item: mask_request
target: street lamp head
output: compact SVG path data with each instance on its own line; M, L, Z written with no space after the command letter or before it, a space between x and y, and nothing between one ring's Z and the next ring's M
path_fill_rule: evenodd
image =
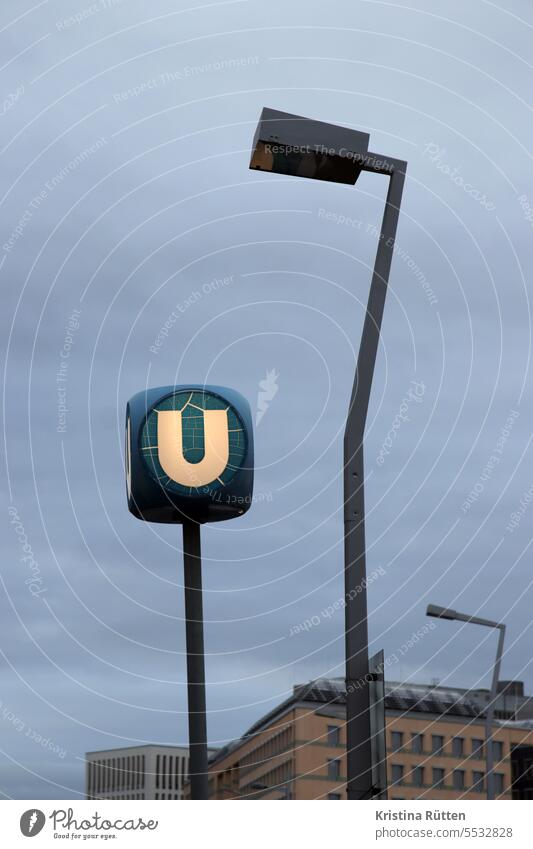
M362 169L364 159L368 151L369 134L338 126L267 108L263 108L254 138L250 165L251 169L354 185Z
M443 619L454 620L457 618L457 614L454 610L435 605L430 604L427 608L426 613L427 616L439 618Z

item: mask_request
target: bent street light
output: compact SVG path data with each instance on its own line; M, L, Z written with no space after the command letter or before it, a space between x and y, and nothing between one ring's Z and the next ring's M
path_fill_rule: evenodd
M215 386L190 385L162 387L138 393L128 402L126 414L126 477L128 506L131 513L142 521L183 524L184 576L188 694L191 799L208 799L208 773L200 529L200 524L229 519L243 514L250 507L253 485L253 442L250 409L247 400L232 390Z
M373 787L370 718L370 697L368 685L368 636L366 582L363 446L364 433L382 319L407 163L368 151L369 134L266 108L262 112L254 138L250 169L354 185L363 170L388 177L389 183L350 401L344 439L345 624L347 713L347 799L365 799L380 796L385 788Z
M430 604L427 608L426 615L432 617L443 619L460 621L492 628L499 630L499 634L488 706L486 714L485 735L486 741L485 746L487 799L495 799L493 740L492 742L494 712L498 689L498 685L506 628L504 624L481 618L460 613L454 610Z

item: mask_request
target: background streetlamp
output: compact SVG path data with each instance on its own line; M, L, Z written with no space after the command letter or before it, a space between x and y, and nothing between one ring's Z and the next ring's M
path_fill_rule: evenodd
M497 697L499 676L506 628L504 624L481 618L460 613L454 610L429 604L426 612L428 616L442 619L462 621L497 629L499 633L491 687L489 701L487 708L485 729L486 749L485 755L486 761L486 791L487 799L495 799L494 774L493 768L494 764L493 743L492 739L495 702Z
M262 111L254 139L249 168L354 185L362 170L382 175L390 179L375 260L344 436L344 493L345 611L347 736L347 799L364 799L382 795L384 788L376 787L372 779L372 751L369 690L367 600L365 584L366 570L363 447L364 432L391 263L407 162L368 152L369 134L266 108Z

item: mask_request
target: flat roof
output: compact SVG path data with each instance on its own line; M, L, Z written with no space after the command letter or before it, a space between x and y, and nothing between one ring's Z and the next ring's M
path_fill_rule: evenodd
M157 749L172 749L188 753L189 749L187 745L177 746L173 744L164 744L145 743L129 746L120 746L108 749L87 751L85 755L105 754L106 753L120 751L130 751L134 749L156 748ZM214 753L218 751L218 749L213 747L208 748L208 753Z

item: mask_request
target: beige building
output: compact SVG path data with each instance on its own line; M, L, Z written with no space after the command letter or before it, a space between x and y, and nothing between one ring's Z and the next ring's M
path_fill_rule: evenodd
M329 679L295 687L293 695L260 720L239 740L218 751L210 760L210 797L214 799L345 799L346 766L345 747L345 698L342 679ZM386 729L387 769L390 799L485 799L485 731L483 711L486 703L486 691L455 690L438 686L389 684L386 688ZM499 799L533 798L533 720L515 718L532 703L524 698L509 699L509 686L499 701L494 737L496 792Z

